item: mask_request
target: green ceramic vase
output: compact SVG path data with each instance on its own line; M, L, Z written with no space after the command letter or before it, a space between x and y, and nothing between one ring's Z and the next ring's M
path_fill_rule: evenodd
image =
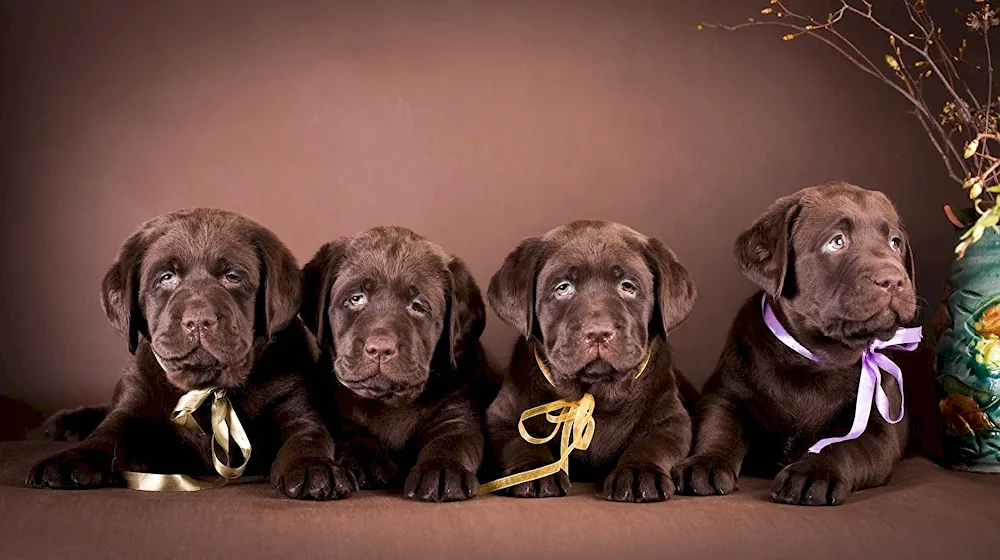
M990 473L1000 473L1000 234L990 228L981 239L970 247L963 258L954 260L949 271L936 329L938 337L936 366L939 410L944 463L955 470Z

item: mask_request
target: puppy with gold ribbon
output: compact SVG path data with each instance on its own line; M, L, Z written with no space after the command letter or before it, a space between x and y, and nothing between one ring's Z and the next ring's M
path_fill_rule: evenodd
M691 419L680 398L682 380L675 372L666 335L687 317L697 297L694 282L664 243L616 223L580 220L522 241L491 280L488 292L489 303L501 319L520 333L502 388L487 412L488 438L503 477L480 487L483 492L501 491L516 497L559 497L568 493L571 464L574 480L603 481L602 497L624 502L663 501L673 495L670 469L688 454L691 438Z
M190 491L218 487L248 471L270 475L272 484L289 497L319 500L343 497L355 488L354 480L333 461L333 441L318 413L310 405L305 376L315 367L306 329L296 317L301 299L301 273L292 254L271 231L237 214L211 209L191 209L153 218L127 239L102 282L102 302L110 322L127 340L132 357L116 388L105 417L78 446L40 461L27 476L28 486L57 489L83 489L117 485L148 491Z

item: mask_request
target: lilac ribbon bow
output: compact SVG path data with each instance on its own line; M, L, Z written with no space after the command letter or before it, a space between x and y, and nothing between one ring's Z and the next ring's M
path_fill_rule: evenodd
M900 368L892 360L876 351L884 349L911 351L915 349L922 337L922 327L898 329L893 337L887 341L877 340L866 349L861 360L862 365L854 417L851 429L845 436L822 439L809 448L809 452L818 453L828 445L858 438L866 430L873 399L883 419L892 424L898 423L904 416L904 403L902 374ZM818 357L794 339L781 324L773 312L765 294L762 298L762 312L765 323L769 329L782 343L799 354L818 363ZM881 385L881 370L890 374L897 382L900 392L901 400L899 414L895 419L891 415L889 399Z

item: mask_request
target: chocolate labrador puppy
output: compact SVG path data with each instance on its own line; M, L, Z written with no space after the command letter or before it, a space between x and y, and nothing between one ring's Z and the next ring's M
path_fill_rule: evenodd
M250 439L252 450L247 473L270 471L271 482L289 497L307 499L339 498L351 490L351 479L333 460L333 441L308 397L304 374L314 368L307 331L296 317L301 296L301 274L291 253L272 232L240 215L213 209L190 209L153 218L127 239L103 280L102 303L110 322L126 340L133 357L115 388L109 412L79 446L46 459L32 469L26 484L36 487L79 489L121 484L123 470L194 475L214 473L210 437L169 421L178 399L189 391L213 386L224 389ZM207 405L195 414L201 426L209 426ZM104 411L99 407L83 423L99 418Z
M487 299L500 318L520 333L503 386L487 412L487 431L503 476L553 463L553 447L526 443L517 430L522 411L557 399L578 400L586 391L594 396L596 429L588 450L573 452L569 460L575 478L604 480L603 495L609 500L629 502L663 501L674 493L669 470L687 455L691 440L691 422L680 396L666 333L678 326L690 313L697 294L690 276L664 244L620 224L597 221L576 221L540 236L526 238L509 256L490 282ZM517 497L565 496L570 480L561 470L555 475L510 487L505 492ZM544 418L533 418L525 426L533 434L549 433ZM544 377L538 361L546 362L555 386Z
M330 384L318 393L332 397L327 421L339 441L337 459L364 489L395 485L399 464L410 470L403 485L405 496L424 501L454 501L472 498L478 490L476 474L482 460L484 443L481 410L488 386L484 353L478 341L485 327L485 305L467 264L414 232L401 227L378 227L349 238L342 238L324 245L304 268L306 288L300 314L315 334L322 353L319 364Z
M914 319L917 311L913 279L914 265L909 243L894 207L883 194L844 183L830 183L780 198L735 242L735 259L742 272L763 290L776 319L791 336L818 359L804 357L778 339L762 318L762 293L755 294L738 312L715 373L709 379L697 408L695 453L673 471L680 492L699 495L731 493L742 468L771 476L782 466L774 481L773 498L781 503L810 505L841 504L853 490L885 484L904 450L907 430L906 420L890 426L873 405L866 429L858 438L826 446L818 454L807 451L822 438L847 434L851 429L861 372L861 356L875 340L888 340L898 328ZM887 374L881 381L893 411L900 411L901 398L898 384Z

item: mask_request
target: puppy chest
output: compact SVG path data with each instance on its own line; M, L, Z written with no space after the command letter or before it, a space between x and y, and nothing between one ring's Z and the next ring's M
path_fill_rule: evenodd
M773 431L785 436L822 429L833 420L846 408L854 403L857 392L857 374L852 379L839 373L831 375L825 379L812 372L808 372L797 378L791 383L776 383L769 387L765 387L753 400L753 413L761 424Z
M613 465L624 450L633 441L636 424L636 419L630 414L627 413L609 416L595 416L595 429L593 438L589 447L586 451L575 451L572 457L584 464L599 468Z
M378 442L381 447L387 451L396 453L405 451L412 444L423 421L423 415L419 411L405 410L375 411L367 411L355 409L351 419L370 433Z
M802 390L756 401L752 414L763 429L760 434L764 439L757 444L760 449L770 449L776 460L786 463L793 462L802 456L810 446L827 434L840 418L853 413L856 391L841 389L837 391Z

